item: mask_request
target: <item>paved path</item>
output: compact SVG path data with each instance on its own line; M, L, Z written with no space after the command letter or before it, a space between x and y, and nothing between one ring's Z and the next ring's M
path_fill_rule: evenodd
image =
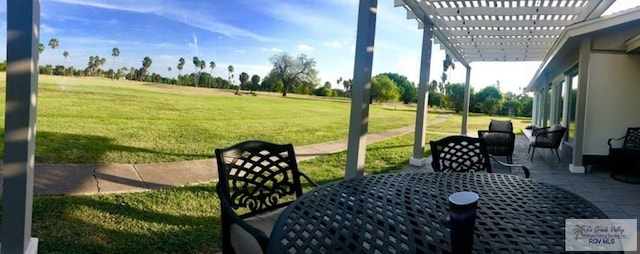
M217 169L215 159L161 163L139 164L36 164L34 172L34 194L61 195L86 195L104 193L138 192L153 189L164 188L217 181ZM299 161L311 159L323 155L345 151L347 147L347 140L329 142L295 147L297 157ZM375 134L369 134L366 143L370 144L414 132L414 125L408 126ZM435 120L428 123L428 125L444 122L449 115L445 114L440 116Z

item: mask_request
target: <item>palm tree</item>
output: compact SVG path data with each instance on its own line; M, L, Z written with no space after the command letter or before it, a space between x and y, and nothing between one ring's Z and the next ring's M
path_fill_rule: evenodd
M52 69L51 67L51 72L50 74L52 75L54 65L53 60L54 54L53 50L59 46L59 41L55 38L51 38L48 44L51 48L52 50L51 63Z
M70 54L66 51L64 51L63 54L64 59L65 63L65 67L66 66L66 62L67 58L69 55ZM64 68L63 70L63 76L67 74L64 72Z
M152 63L152 59L149 57L147 56L146 55L142 61L142 65L143 65L140 69L138 79L138 81L146 81L148 68L150 68L150 67Z
M185 59L181 57L179 60L179 62L177 66L179 72L178 79L178 85L180 85L180 82L182 70L184 66L185 62Z
M120 55L120 51L119 48L116 47L112 49L112 54L113 60L112 69L115 70L116 58L117 57ZM112 75L112 79L114 78Z
M236 94L240 94L239 93L241 87L245 87L247 83L248 82L250 77L249 76L246 72L242 72L239 76L240 84L237 89L236 92Z
M170 65L167 69L169 73L169 76L171 76L172 67Z
M199 76L199 72L198 70L200 66L200 59L196 56L194 56L192 60L192 62L194 65L195 83L194 81L195 87L198 87Z
M212 60L209 64L209 66L211 70L210 75L211 73L211 75L213 78L212 73L213 71L216 66L215 62L213 61Z
M251 84L250 93L253 94L254 94L254 89L257 89L259 85L260 81L260 76L259 76L255 74L251 77L252 86Z
M233 83L233 75L234 69L233 65L229 65L227 69L228 69L229 75L229 79L230 83L234 84Z
M203 60L201 60L199 64L199 68L200 70L198 72L198 79L200 79L200 77L202 70L206 68L206 66L207 66L205 61Z
M39 53L42 53L45 49L45 48L44 44L40 43L39 44Z

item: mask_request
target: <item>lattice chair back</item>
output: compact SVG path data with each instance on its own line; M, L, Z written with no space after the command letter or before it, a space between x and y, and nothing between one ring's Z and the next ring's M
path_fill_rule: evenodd
M486 144L483 139L464 136L449 136L437 141L431 141L430 144L433 159L432 164L434 171L449 172L473 172L484 171L491 173L492 171Z
M302 195L301 181L293 146L289 144L282 145L259 141L246 141L227 148L215 150L219 174L218 193L226 198L231 206L240 217L244 218L276 209L285 206L298 197Z
M640 127L636 127L632 128L628 128L625 138L623 146L623 148L628 149L640 150Z

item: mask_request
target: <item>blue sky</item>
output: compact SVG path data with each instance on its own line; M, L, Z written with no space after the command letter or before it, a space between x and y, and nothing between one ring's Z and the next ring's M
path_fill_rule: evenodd
M339 77L351 78L353 74L354 48L356 36L357 0L142 0L41 0L41 42L46 46L50 38L57 38L60 44L53 52L48 46L41 55L39 64L61 64L85 69L90 55L107 58L103 69L113 68L114 62L111 53L112 48L119 47L121 54L115 61L115 67L141 67L142 58L149 56L153 61L151 71L166 76L176 76L178 72L176 66L180 57L185 58L186 62L183 73L194 72L192 61L194 55L207 62L216 61L213 76L228 77L227 66L233 64L236 74L244 72L265 77L271 68L269 58L280 51L294 55L305 54L317 61L317 67L322 83L329 81L336 87L335 82ZM419 71L422 33L414 20L407 20L405 10L393 7L393 0L383 0L378 3L378 11L373 73L395 72L406 76L417 84ZM524 87L537 69L539 62L522 63L472 63L471 83L476 89L499 82L504 91L517 91L519 87ZM439 79L442 69L443 52L435 45L432 60L431 79ZM0 32L1 39L6 37L6 1L0 1L0 21L4 28ZM465 69L461 67L450 73L451 82L464 82ZM0 43L0 54L6 58L6 48L4 39ZM620 0L623 4L638 3L634 0ZM66 50L70 56L65 60L62 54Z

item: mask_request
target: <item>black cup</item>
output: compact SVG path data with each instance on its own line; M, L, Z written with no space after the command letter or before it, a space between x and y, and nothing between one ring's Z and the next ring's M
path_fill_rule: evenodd
M473 239L475 224L477 205L479 195L473 192L457 192L449 196L449 204L450 210L449 215L449 219L451 243L451 249L453 254L464 254L471 253L473 248Z

